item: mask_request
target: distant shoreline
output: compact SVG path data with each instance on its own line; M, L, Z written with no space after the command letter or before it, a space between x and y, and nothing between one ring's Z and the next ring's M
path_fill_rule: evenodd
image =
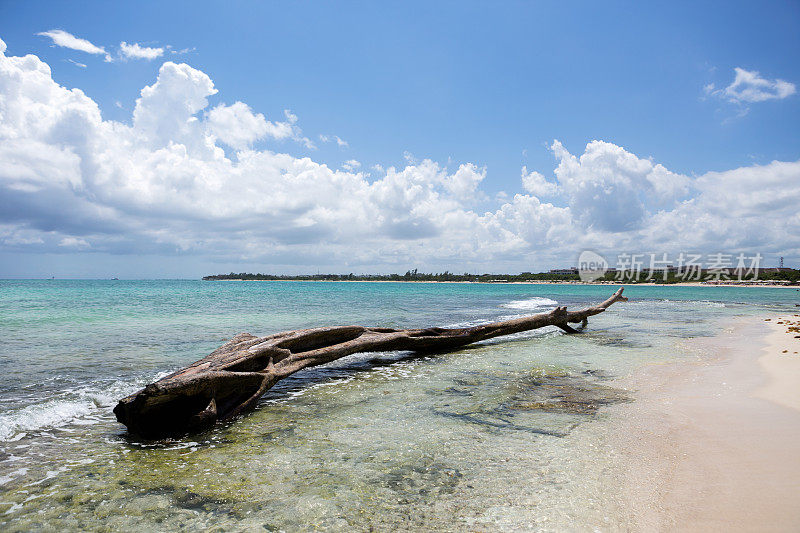
M601 282L566 281L446 281L424 280L337 280L315 279L255 279L227 278L225 279L203 279L203 281L222 282L300 282L323 283L406 283L429 284L473 284L496 285L570 285L593 286L644 286L673 287L677 286L690 287L758 287L781 288L794 288L800 290L800 284L792 284L769 281L761 282L714 282L642 283L633 283L605 281Z

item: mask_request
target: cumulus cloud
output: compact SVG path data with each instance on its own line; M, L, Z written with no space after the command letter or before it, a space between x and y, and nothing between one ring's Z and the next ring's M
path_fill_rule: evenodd
M208 99L218 93L210 76L188 65L165 61L152 84L145 86L135 104L130 125L102 118L98 105L80 90L63 87L53 80L49 66L35 56L8 57L0 40L0 245L0 249L36 252L195 254L218 259L278 264L365 265L365 269L436 265L452 269L465 262L490 270L529 270L543 264L571 263L581 249L672 250L677 247L742 249L762 245L760 252L800 250L800 162L777 162L688 178L606 141L592 141L576 156L556 140L551 147L557 166L551 176L523 168L523 192L500 197L498 206L480 214L473 207L490 172L468 161L449 168L429 159L418 160L409 154L405 166L382 168L381 178L370 181L353 160L339 171L310 158L251 147L260 139L302 138L295 115L287 110L284 121L271 122L242 102L210 106ZM222 148L222 144L238 150L233 157ZM559 201L544 201L550 193Z
M734 81L726 87L718 90L713 83L704 86L704 92L727 100L732 103L743 104L783 99L795 94L797 88L794 84L781 79L770 80L762 77L759 72L746 70L742 68L736 67Z
M796 257L800 252L800 215L796 207L800 201L800 162L774 162L764 165L758 165L717 172L710 172L697 178L694 184L695 194L693 198L677 205L673 210L656 213L645 233L647 242L655 241L673 249L679 246L701 250L731 250L754 253L767 251Z
M123 40L120 44L120 55L126 59L137 59L152 60L162 56L164 53L164 49L159 47L150 47L142 46L137 43L129 44Z
M194 154L213 151L214 147L203 134L205 128L196 114L208 106L208 97L217 93L212 80L204 73L183 64L165 62L161 67L155 83L142 89L140 98L137 99L133 113L133 129L141 141L153 148L159 148L174 144L182 144Z
M661 165L639 157L614 144L601 141L592 141L587 145L584 153L578 158L569 153L557 139L550 147L559 162L555 173L560 188L566 196L576 218L584 226L606 231L617 232L640 229L645 220L645 214L657 207L670 207L688 193L690 178L669 171ZM528 179L530 185L542 187L541 179Z
M296 125L297 117L288 112L288 120L284 122L275 122L267 121L263 114L254 114L250 107L239 101L229 106L221 104L209 111L207 118L208 131L222 142L236 149L242 150L248 148L253 142L266 137L278 140L294 138L303 142L305 141Z
M529 173L526 166L522 167L521 175L523 188L528 192L537 197L542 198L551 197L555 196L560 192L557 184L547 180L543 174L532 170Z
M63 47L91 54L102 55L106 55L105 49L96 45L85 39L79 38L65 31L57 29L37 33L37 35L50 38L55 46Z
M487 171L485 167L479 169L477 166L471 163L460 165L457 171L453 174L444 178L444 188L456 198L463 201L467 201L476 196L477 190L480 183L485 179Z

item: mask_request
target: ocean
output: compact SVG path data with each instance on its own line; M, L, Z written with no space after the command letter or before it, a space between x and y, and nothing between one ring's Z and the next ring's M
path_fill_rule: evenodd
M110 412L118 399L204 356L241 331L262 335L290 329L349 324L404 328L434 326L459 327L546 311L559 304L576 308L600 302L613 293L613 286L493 284L149 281L7 280L0 283L0 527L5 531L56 530L154 530L199 529L281 531L439 530L446 531L545 530L623 530L629 527L604 436L614 421L614 405L636 400L636 392L619 387L614 381L650 363L703 359L710 356L692 347L690 339L720 334L736 317L796 311L800 291L784 288L631 286L624 291L630 299L591 319L585 333L567 336L554 327L492 340L448 354L420 357L406 352L359 354L291 376L266 394L255 411L204 433L152 443L128 435Z

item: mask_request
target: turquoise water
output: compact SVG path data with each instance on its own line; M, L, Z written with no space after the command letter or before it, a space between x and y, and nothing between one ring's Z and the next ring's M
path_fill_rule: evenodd
M558 285L38 280L0 282L0 528L13 531L44 529L136 530L213 527L237 530L441 530L546 529L569 523L579 528L624 528L624 514L610 508L615 488L586 480L603 469L602 456L592 450L592 435L601 435L616 402L635 401L635 394L615 388L610 381L648 362L699 356L684 347L684 340L717 333L731 316L793 311L800 298L796 289L715 287L629 287L625 292L631 299L592 319L586 333L569 337L552 328L499 339L442 356L417 358L405 353L360 354L288 378L265 396L256 412L202 434L166 442L141 442L127 435L110 412L117 399L203 356L240 331L261 335L283 330L343 323L392 327L461 326L545 311L557 304L578 307L601 301L615 290L608 286Z

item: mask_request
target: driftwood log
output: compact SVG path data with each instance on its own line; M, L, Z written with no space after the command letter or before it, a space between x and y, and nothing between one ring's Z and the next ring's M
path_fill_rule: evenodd
M264 337L256 337L247 333L239 334L204 358L170 375L119 401L114 411L118 421L127 426L130 433L147 438L157 438L201 430L253 408L264 393L282 379L305 368L321 365L358 352L409 351L425 353L449 351L482 340L554 325L571 334L578 331L568 324L580 324L580 329L586 326L588 317L601 313L617 301L626 301L621 287L615 294L600 304L578 311L567 312L566 307L558 307L549 312L467 328L451 329L437 328L398 330L387 328L353 326L327 327L283 332Z

